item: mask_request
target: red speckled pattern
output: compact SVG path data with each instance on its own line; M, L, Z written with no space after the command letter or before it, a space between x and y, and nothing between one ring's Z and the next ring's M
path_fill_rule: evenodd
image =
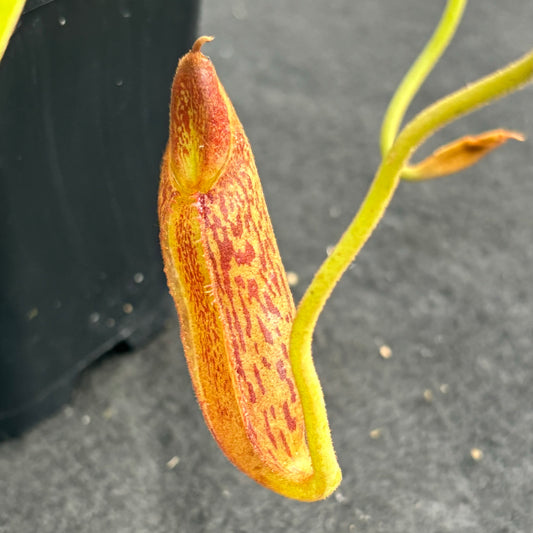
M190 93L209 100L202 104L202 114L188 113L185 118L204 116L210 105L215 106L214 114L230 125L231 138L218 140L209 127L192 124L188 129L202 131L203 161L216 161L207 170L208 181L215 174L217 179L206 192L198 176L193 179L200 190L191 193L179 184L180 178L170 160L181 148L171 145L186 138L173 139L172 131L162 167L159 206L161 242L168 282L180 317L182 341L196 394L208 426L222 449L234 464L263 484L271 486L284 479L299 483L312 474L301 405L295 386L288 355L288 342L295 310L270 221L250 146L240 123L222 87L217 81L218 96L212 99L213 86L203 93L196 88ZM209 156L210 143L218 143L216 157ZM196 78L205 81L217 78L206 74ZM173 88L188 86L175 80ZM181 96L179 101L190 101L189 96ZM225 128L218 128L219 135L225 135ZM192 151L190 144L186 149L190 159ZM207 68L203 61L200 68Z

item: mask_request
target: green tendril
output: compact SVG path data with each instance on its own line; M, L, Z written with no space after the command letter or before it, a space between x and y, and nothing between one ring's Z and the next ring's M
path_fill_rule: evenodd
M382 157L385 157L391 147L398 132L408 107L421 86L444 52L454 35L463 15L467 0L449 0L437 27L425 47L406 74L392 98L383 120L380 142Z

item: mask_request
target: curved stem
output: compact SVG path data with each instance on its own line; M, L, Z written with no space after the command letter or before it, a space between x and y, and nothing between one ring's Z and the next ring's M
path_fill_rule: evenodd
M442 55L454 35L465 8L467 0L449 0L436 29L425 47L404 77L393 97L385 114L382 126L380 142L382 157L384 157L393 144L405 114L409 105L420 87Z
M360 209L331 254L322 264L300 302L293 325L290 342L290 357L296 385L301 397L310 453L317 479L329 476L328 469L337 465L326 414L323 395L311 356L312 334L321 311L341 276L353 260L373 231L383 215L399 182L401 172L413 152L425 139L448 123L524 85L533 79L533 51L508 66L440 100L417 115L402 131L380 166Z

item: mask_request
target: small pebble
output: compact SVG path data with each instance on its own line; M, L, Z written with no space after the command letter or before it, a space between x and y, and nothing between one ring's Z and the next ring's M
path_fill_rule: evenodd
M130 303L125 303L123 306L123 310L125 314L131 314L133 310L133 305Z
M380 356L385 359L389 359L392 355L392 351L390 347L386 345L382 345L379 349Z
M297 285L299 281L299 277L297 273L292 271L288 271L287 274L287 279L289 286L291 286L292 287Z
M89 415L83 415L81 418L81 423L84 425L89 425L91 421L91 419Z
M471 456L474 461L480 461L483 457L483 453L481 449L477 448L473 448L470 450L470 454Z
M337 502L340 503L345 503L348 499L340 491L336 491L334 494L334 496Z
M175 468L179 462L180 460L181 459L177 456L173 456L166 464L167 468L171 470Z
M429 403L433 401L433 394L431 390L430 389L426 389L423 394L424 400Z
M381 430L380 428L376 428L372 430L371 430L369 434L371 439L377 439L381 437Z

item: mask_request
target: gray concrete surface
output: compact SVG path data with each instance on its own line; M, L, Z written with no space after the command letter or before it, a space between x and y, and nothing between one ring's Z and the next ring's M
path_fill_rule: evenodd
M337 493L325 502L304 504L283 499L248 480L226 461L205 427L191 389L175 323L145 349L107 359L84 373L68 407L21 438L0 445L0 532L5 533L134 533L203 532L530 533L533 529L533 216L533 88L446 128L429 146L466 134L502 126L523 131L531 141L511 144L460 176L419 184L402 184L380 227L333 295L316 331L315 356L327 399L334 439L345 479ZM294 291L298 299L331 244L336 241L358 206L379 162L378 139L380 123L391 92L432 30L445 2L378 0L324 2L316 0L205 0L200 31L217 37L205 50L212 57L251 139L286 269L297 272L300 280ZM456 39L414 103L413 111L515 58L533 46L533 4L528 0L471 0ZM393 350L390 359L380 358L379 347L385 344ZM472 448L483 452L480 461L472 459Z

